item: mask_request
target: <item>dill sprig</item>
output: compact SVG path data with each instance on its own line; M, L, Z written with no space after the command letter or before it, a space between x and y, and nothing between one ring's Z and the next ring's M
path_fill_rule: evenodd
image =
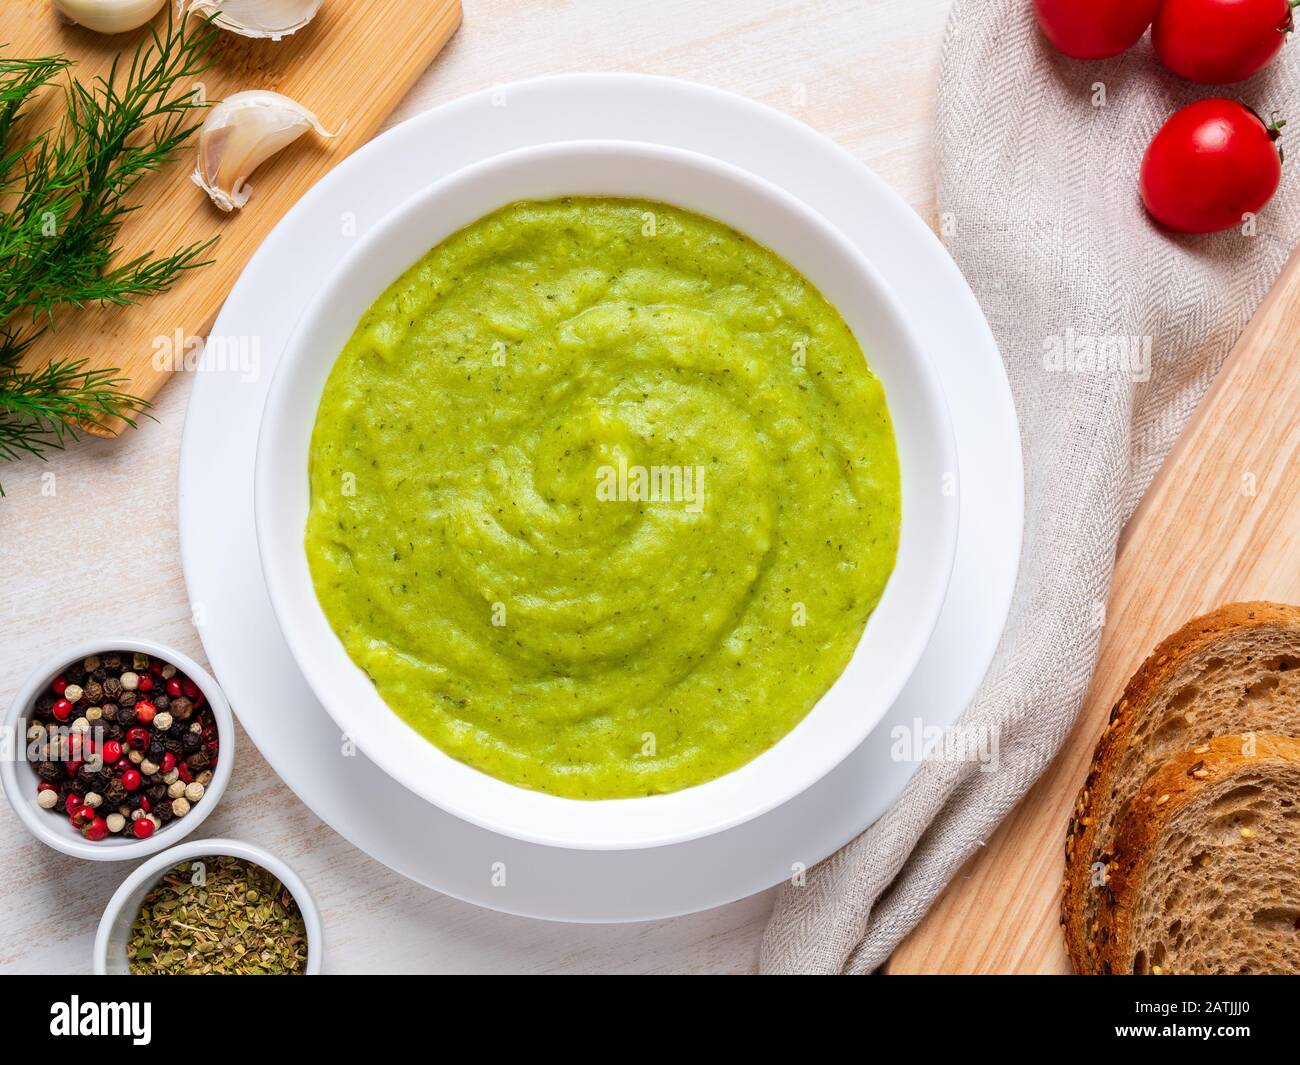
M175 22L169 16L165 27L152 27L127 64L116 58L107 74L86 84L69 77L64 92L62 118L57 127L24 134L25 118L40 93L72 66L65 57L0 58L0 266L0 459L11 460L25 454L39 457L77 437L77 427L102 426L117 418L132 426L149 403L125 392L119 370L87 369L87 359L60 360L36 370L20 370L18 361L37 338L54 326L55 309L93 304L128 305L169 288L184 272L203 265L212 241L193 243L167 255L151 252L114 264L117 236L126 217L140 207L127 199L139 180L168 164L201 124L194 115L203 105L190 82L206 69L216 31L208 23L189 34L185 17Z
M85 360L55 360L34 371L11 374L0 383L0 401L5 411L0 419L0 460L13 461L25 454L44 459L47 448L62 448L68 438L76 438L75 425L99 424L105 419L133 415L132 404L138 402L121 388L124 382L113 369L85 369Z

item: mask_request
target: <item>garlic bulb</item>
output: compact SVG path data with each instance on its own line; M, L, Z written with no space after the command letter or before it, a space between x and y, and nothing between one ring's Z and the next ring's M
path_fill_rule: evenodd
M167 0L53 0L55 8L68 19L88 29L105 34L117 34L138 28L151 20Z
M337 135L326 130L313 113L287 96L267 90L252 90L234 94L213 107L198 133L198 158L192 180L205 190L216 205L227 212L243 206L252 193L246 181L257 167L311 129L323 137L331 138Z
M306 26L315 17L324 0L177 0L178 14L191 12L203 17L215 16L215 24L232 32L248 37L278 40Z

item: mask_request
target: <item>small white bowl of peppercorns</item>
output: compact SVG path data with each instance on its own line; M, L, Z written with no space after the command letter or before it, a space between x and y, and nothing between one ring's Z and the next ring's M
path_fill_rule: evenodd
M235 732L229 704L213 679L198 663L171 648L146 640L112 639L83 644L42 665L28 680L5 715L4 723L11 750L0 762L0 780L9 803L32 834L58 851L81 858L113 861L137 859L169 847L198 827L220 800L232 771Z

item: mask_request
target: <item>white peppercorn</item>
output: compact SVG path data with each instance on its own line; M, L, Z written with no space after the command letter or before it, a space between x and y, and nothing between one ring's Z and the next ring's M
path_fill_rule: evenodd
M184 797L192 804L197 803L202 797L205 790L204 785L195 780L188 784L184 790Z
M195 777L195 779L206 788L211 783L214 773L210 770L204 770Z
M158 772L160 767L146 757L140 764L140 772L146 776L152 776Z
M153 723L155 729L161 732L165 732L170 729L173 723L173 718L171 714L164 711L155 715Z
M179 776L179 770L174 768L163 775L163 782L168 785L170 785L178 780Z
M105 819L107 827L111 833L117 833L122 831L126 823L126 819L120 812L115 812L109 814Z
M84 804L92 808L96 808L100 806L103 800L101 795L92 791L85 794L84 799Z
M58 791L46 789L38 793L37 798L37 803L39 807L45 810L51 810L58 804Z
M138 689L139 678L137 673L131 672L125 672L120 677L120 683L123 690L130 691L134 691Z
M179 798L185 795L186 791L186 784L178 779L169 785L167 793L170 798L175 799Z
M81 699L84 693L81 686L74 684L68 684L64 691L63 698L70 703L76 703Z
M103 716L103 709L99 706L90 706L85 713L85 718L90 722L101 720Z
M178 817L183 817L190 811L190 804L184 797L180 797L173 800L171 806L174 815Z

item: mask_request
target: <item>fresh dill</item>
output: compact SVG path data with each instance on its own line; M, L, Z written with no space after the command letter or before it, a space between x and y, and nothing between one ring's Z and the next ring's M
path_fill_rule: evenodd
M116 239L127 216L140 207L127 196L142 178L168 164L200 125L195 116L205 103L195 94L193 80L208 67L215 31L207 22L188 33L186 18L163 26L151 28L128 62L115 58L109 73L86 84L69 75L63 90L63 116L54 128L29 131L30 111L40 94L73 66L65 57L9 58L0 50L0 460L41 456L75 438L79 427L102 426L117 419L133 426L149 404L127 392L118 370L89 368L87 357L57 360L35 369L20 367L22 356L41 335L54 327L56 309L91 305L128 305L169 288L184 272L203 265L212 241L193 243L164 256L151 252L117 263Z

